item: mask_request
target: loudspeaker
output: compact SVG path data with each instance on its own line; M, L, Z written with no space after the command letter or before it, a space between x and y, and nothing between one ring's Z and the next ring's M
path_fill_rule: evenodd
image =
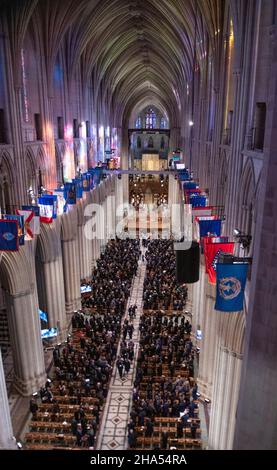
M193 241L190 250L182 250L176 251L176 271L177 281L181 283L194 283L199 281L200 261L200 248L199 243Z

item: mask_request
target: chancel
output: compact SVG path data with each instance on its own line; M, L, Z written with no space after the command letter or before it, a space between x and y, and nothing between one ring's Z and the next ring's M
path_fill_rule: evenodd
M121 450L146 455L149 451L198 456L200 450L272 450L277 448L276 410L277 406L277 319L276 312L277 290L277 144L277 89L276 0L0 0L0 435L0 448L34 452L41 450L85 451L90 464L123 467L127 458L114 454ZM145 463L178 463L156 458Z

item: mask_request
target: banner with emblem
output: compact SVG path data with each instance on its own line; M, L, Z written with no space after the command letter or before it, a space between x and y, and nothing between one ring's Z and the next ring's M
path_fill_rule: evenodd
M68 182L64 184L64 197L67 205L75 205L76 203L76 186L74 182L70 183Z
M225 236L216 237L212 236L206 236L201 239L201 243L202 253L204 253L205 259L206 261L206 245L212 243L212 244L219 243L228 243L229 241L229 237ZM206 266L206 273L208 272L207 269L207 265L205 262Z
M4 216L6 220L14 220L18 222L18 238L19 246L23 246L25 242L24 227L24 217L20 215L13 215L7 214Z
M193 208L198 207L205 207L206 205L207 200L206 196L202 195L190 195L189 199L189 203L191 204Z
M83 175L82 173L82 177L83 191L85 192L89 192L90 190L90 183L91 175L88 173L84 173Z
M18 251L19 247L18 230L18 221L16 220L12 220L0 219L0 251Z
M30 212L30 211L34 213L33 222L33 228L32 230L34 235L39 235L40 233L40 210L39 206L35 205L23 205L22 208L22 213L26 211Z
M217 265L219 257L222 253L234 254L234 246L235 246L234 242L229 242L227 243L207 243L205 247L206 272L208 273L209 279L210 284L216 284L216 275Z
M53 193L57 198L57 215L61 216L62 215L66 212L66 202L64 196L64 190L62 189L55 189Z
M218 263L217 268L216 281L217 279L216 298L215 310L226 312L235 312L243 310L244 296L248 267L248 263L236 263L230 264Z

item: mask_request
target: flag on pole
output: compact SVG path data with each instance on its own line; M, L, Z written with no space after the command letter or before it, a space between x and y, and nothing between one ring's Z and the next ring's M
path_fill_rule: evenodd
M18 251L19 247L18 230L18 220L11 220L1 219L0 222L0 251Z
M233 254L234 252L234 242L227 243L207 243L205 247L205 252L206 270L209 277L209 281L212 285L216 283L216 274L217 266L219 258L222 253L226 253Z
M27 211L31 211L34 213L33 222L33 234L35 235L39 235L40 233L40 210L39 206L29 205L23 205L22 208L22 212Z
M215 310L226 312L234 312L243 310L244 294L247 276L248 264L244 263L236 263L230 264L218 263L217 268L216 281L217 281Z

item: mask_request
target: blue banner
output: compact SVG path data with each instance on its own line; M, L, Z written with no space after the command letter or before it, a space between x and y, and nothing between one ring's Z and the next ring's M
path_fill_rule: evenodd
M44 195L39 199L43 199L43 201L50 201L50 202L46 204L51 205L52 205L53 209L52 215L52 219L56 219L57 217L57 195Z
M82 174L82 179L83 191L85 192L89 192L90 190L90 183L91 175L89 173L86 173Z
M22 210L26 210L33 211L35 215L35 217L39 217L40 215L40 210L39 206L29 205L23 205L22 208Z
M14 220L9 220L1 219L0 222L0 251L18 251L19 247L18 238L18 221Z
M178 172L178 176L180 181L185 181L190 180L190 175L188 170L179 170Z
M211 237L212 236L220 237L221 235L221 225L222 221L217 219L215 220L199 220L199 224L200 238L206 237L209 233Z
M184 182L183 186L185 190L197 189L198 186L196 182L191 181L188 181Z
M74 182L72 183L65 183L64 188L64 196L66 203L66 205L72 205L76 204L76 186Z
M18 215L5 215L5 219L8 220L14 220L18 222L18 237L19 245L22 246L23 246L25 242L25 238L24 227L25 227L24 222L24 216Z
M198 196L194 195L196 196L190 196L190 203L192 206L193 207L205 207L206 205L206 196L202 196L196 195Z
M103 173L103 168L101 167L97 167L95 168L89 169L89 172L92 176L93 174L93 184L96 185L100 184L101 180L101 177Z
M247 276L248 264L224 264L218 263L216 273L217 281L215 310L226 312L234 312L243 310L244 294Z
M77 199L81 199L83 195L83 182L81 178L77 178L72 181L75 183L76 189L76 195Z
M40 222L45 223L52 223L53 217L54 207L54 203L53 199L50 198L45 196L41 196L43 197L38 198L38 202L40 209Z

